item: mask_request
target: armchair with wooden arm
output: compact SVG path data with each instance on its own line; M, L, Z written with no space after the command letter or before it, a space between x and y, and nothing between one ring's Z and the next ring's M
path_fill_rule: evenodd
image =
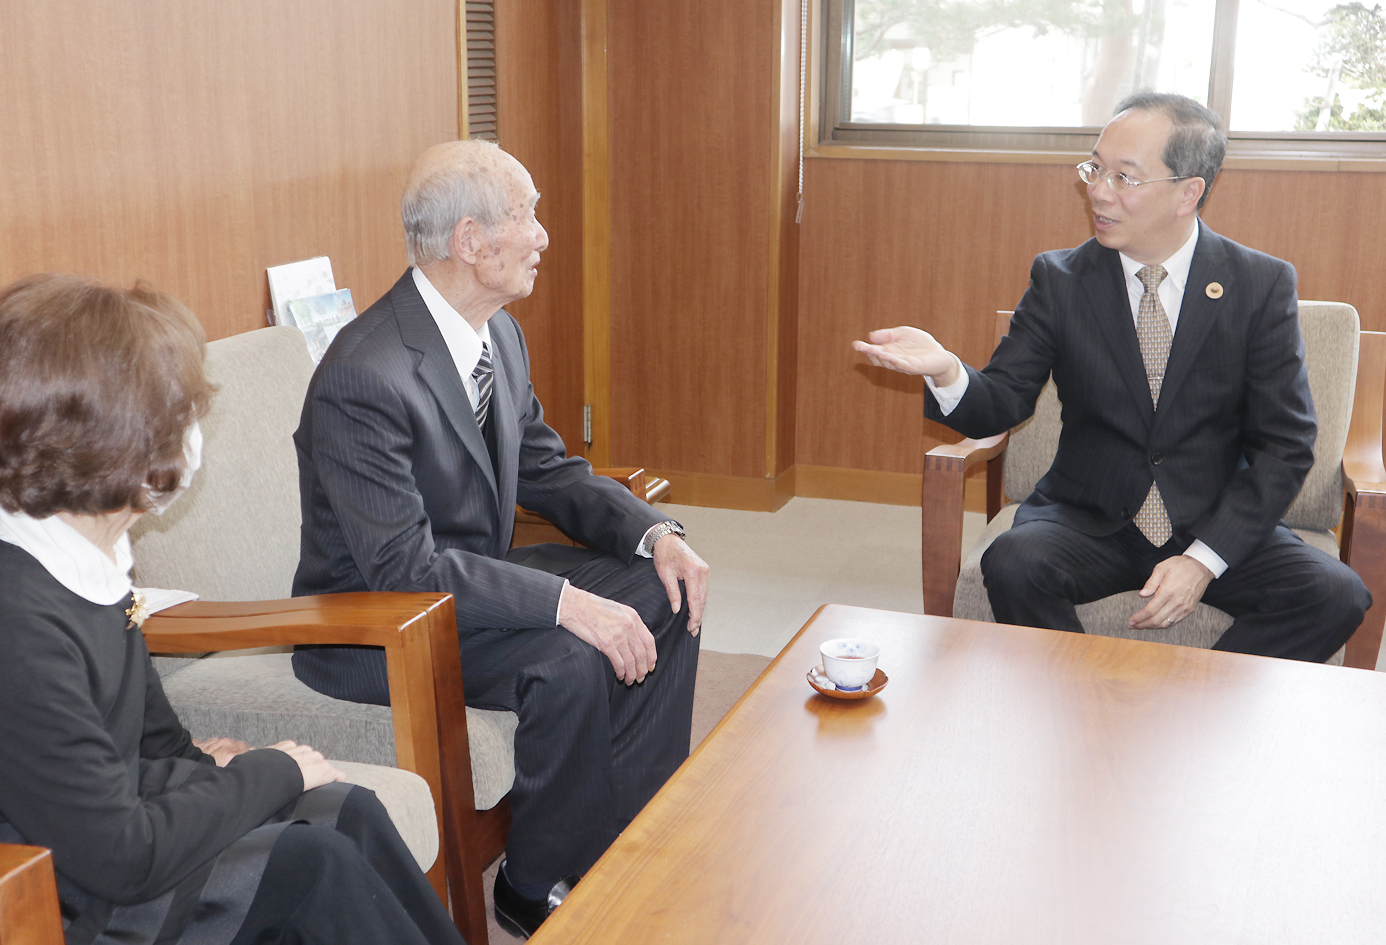
M150 650L166 653L202 653L312 642L381 646L386 651L397 767L417 773L427 784L440 825L440 855L426 874L443 902L449 902L449 876L454 920L469 942L487 941L481 873L503 846L509 823L508 806L501 804L487 811L475 810L454 606L451 594L355 593L259 602L187 602L148 618L142 628ZM44 945L63 941L50 855L40 848L0 844L0 943L7 945Z
M1381 646L1386 605L1386 473L1382 449L1383 391L1386 387L1386 333L1361 331L1356 310L1343 303L1300 301L1300 311L1312 392L1320 418L1315 465L1284 520L1309 544L1336 555L1358 572L1376 602L1338 660L1351 667L1375 668ZM1010 525L1015 510L1053 460L1060 428L1060 408L1052 380L1041 394L1033 418L1008 433L940 446L926 453L923 472L923 592L925 613L988 621L994 619L980 577L980 556L992 539ZM1225 613L1202 603L1190 618L1168 631L1130 631L1124 618L1139 608L1132 591L1077 608L1087 632L1209 647L1232 621ZM976 546L964 557L961 547L965 485L970 471L986 462L986 528ZM1010 312L997 313L996 342L1008 331Z
M204 464L186 495L162 517L146 516L133 531L136 584L193 590L204 598L152 617L145 627L150 650L157 654L191 654L308 643L356 643L386 647L390 707L337 701L307 688L293 674L288 653L157 659L171 704L196 736L223 735L262 745L289 738L312 745L334 760L406 767L428 780L442 827L440 834L454 918L470 943L487 941L481 873L502 851L510 822L505 797L513 780L514 713L465 707L453 600L450 595L363 593L287 600L299 552L299 501L297 459L292 439L313 367L298 329L272 327L212 342L207 349L207 373L220 389L203 424ZM648 483L643 469L609 470L640 498L653 499L668 492L667 481ZM558 531L534 515L531 527L551 533L523 540L517 523L517 543L551 539Z
M513 713L466 708L453 599L447 594L360 593L289 599L299 552L299 503L297 461L292 439L313 367L299 330L280 326L209 343L205 369L219 391L203 423L203 465L187 494L163 516L145 516L132 531L136 584L194 591L203 598L151 616L143 630L171 703L194 736L223 735L263 746L287 738L312 745L333 760L395 766L421 775L432 797L442 854L427 873L436 890L451 904L455 922L472 945L487 941L481 874L503 850L511 819L505 797L513 778ZM233 655L238 651L316 643L382 646L386 652L390 707L342 702L312 691L294 677L287 652ZM643 468L598 471L618 479L638 497L654 502L669 492L667 480L648 481ZM540 517L518 509L515 544L568 539Z

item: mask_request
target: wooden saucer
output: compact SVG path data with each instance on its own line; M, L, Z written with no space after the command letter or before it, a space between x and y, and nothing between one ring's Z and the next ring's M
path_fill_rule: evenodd
M888 676L878 668L866 688L854 691L843 691L838 689L826 675L821 666L813 666L806 675L809 683L818 693L831 698L845 700L859 700L875 695L884 689L888 682Z

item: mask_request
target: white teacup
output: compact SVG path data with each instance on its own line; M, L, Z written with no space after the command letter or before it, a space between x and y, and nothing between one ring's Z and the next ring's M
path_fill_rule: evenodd
M867 642L850 639L834 639L820 645L824 672L840 691L857 691L865 687L874 676L880 651L877 645Z

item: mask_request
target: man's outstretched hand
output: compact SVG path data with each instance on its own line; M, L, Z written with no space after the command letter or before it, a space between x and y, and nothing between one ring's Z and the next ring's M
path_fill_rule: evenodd
M1155 566L1150 577L1139 593L1142 598L1149 598L1146 606L1129 618L1128 627L1134 629L1162 629L1177 623L1192 613L1213 578L1212 572L1200 562L1187 555L1180 555L1163 560Z
M873 364L910 375L932 377L937 386L946 387L958 381L961 373L956 359L929 333L917 328L904 326L895 328L874 330L868 336L868 342L854 341L852 347L865 355Z
M653 550L653 558L656 571L666 590L672 611L678 613L681 606L681 596L678 581L683 580L688 600L688 631L696 637L700 629L707 593L708 565L677 535L671 534L658 539Z
M558 615L559 625L599 650L609 659L618 678L627 685L642 681L655 667L657 655L653 636L633 608L579 589L570 584L563 592Z

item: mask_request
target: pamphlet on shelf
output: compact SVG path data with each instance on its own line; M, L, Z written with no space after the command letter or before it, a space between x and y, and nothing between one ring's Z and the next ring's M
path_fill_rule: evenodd
M293 300L319 296L337 291L329 257L321 256L315 258L268 268L267 273L272 303L273 325L293 325L294 321L289 316L287 306Z
M319 362L340 328L356 316L350 289L343 289L307 298L291 300L288 304L288 320L284 323L294 325L302 331L315 364Z

